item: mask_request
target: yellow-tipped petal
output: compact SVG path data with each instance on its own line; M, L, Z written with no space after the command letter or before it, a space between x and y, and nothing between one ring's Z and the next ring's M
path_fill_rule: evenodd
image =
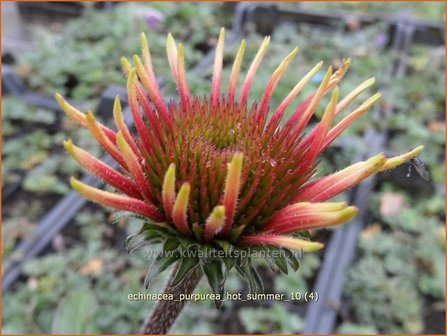
M314 161L317 156L321 153L325 139L328 133L330 127L334 119L335 115L335 111L338 100L339 95L339 91L338 87L335 87L329 103L328 104L321 120L317 127L313 130L315 131L314 136L307 152L303 155L304 164L308 164Z
M172 210L174 205L175 199L175 183L176 179L175 172L175 164L171 163L165 175L163 183L162 192L162 196L164 211L169 221L172 217Z
M313 67L297 84L277 108L274 112L268 127L277 127L285 111L290 104L308 83L321 69L323 65L323 61L321 61Z
M339 97L339 88L335 87L329 103L328 104L321 120L321 124L326 126L326 124L328 129L330 125L335 116L335 111Z
M212 87L211 94L211 101L213 105L217 104L219 98L222 73L223 57L224 51L225 33L225 29L221 28L217 45L216 47L214 64L213 71Z
M399 165L400 165L409 160L414 158L419 155L423 151L424 147L425 146L420 146L407 153L402 155L387 159L384 165L383 165L379 171L389 170L390 169L394 168Z
M242 88L241 95L241 99L240 103L242 106L246 105L248 98L249 93L254 77L261 62L264 56L267 51L270 41L270 36L265 37L248 71Z
M307 201L318 202L323 202L344 191L352 187L373 174L379 171L387 160L383 153L379 153L365 161L359 162L331 175L326 176L307 184L302 190L294 199L295 202Z
M263 229L264 232L271 232L283 234L304 230L328 227L334 226L345 223L353 218L357 214L358 210L355 206L348 206L340 210L332 211L325 211L311 210L304 212L296 211L295 213L290 211L287 213L282 213L274 217Z
M134 55L133 59L135 63L135 68L139 78L148 92L149 95L158 111L161 115L164 120L167 124L170 124L170 115L163 98L158 88L155 78L151 78L148 73L141 60L138 55Z
M141 199L141 195L135 183L125 176L123 175L113 168L101 161L82 149L74 145L70 138L69 140L63 142L64 148L78 163L88 171L102 180L121 191L134 198Z
M234 61L230 77L229 88L229 93L228 98L229 96L229 101L233 101L235 96L236 86L239 75L240 69L245 51L246 47L246 42L244 38L241 43L238 51Z
M133 212L160 222L164 219L155 207L143 201L129 197L108 192L90 186L72 177L69 182L73 188L86 198L94 202L110 207L122 210Z
M274 90L278 83L280 79L286 70L289 65L299 52L299 48L297 47L287 55L274 72L269 82L266 87L264 95L262 99L260 110L265 112L268 108L268 105L273 94Z
M222 229L225 224L225 207L223 206L216 206L206 221L204 235L205 241L211 241L215 235L219 233Z
M146 89L150 95L155 93L154 83L148 74L141 60L138 55L133 55L133 60L135 64L135 68L138 75L144 85Z
M279 235L265 234L257 234L259 235L244 236L240 238L239 242L243 245L255 246L260 245L268 245L295 250L301 250L305 252L314 252L322 249L324 246L322 243L309 241L292 237Z
M84 127L88 127L87 118L86 114L83 113L68 103L59 93L55 93L55 98L58 103L62 109L70 118ZM95 120L96 125L104 134L110 141L115 142L116 135L114 131L100 123Z
M68 140L64 140L63 143L65 150L72 156L74 156L74 145L71 139L66 139Z
M118 131L117 136L117 144L122 154L125 159L129 169L129 171L136 182L139 188L141 193L149 202L154 203L155 199L152 193L153 189L151 185L148 181L145 174L140 162L138 158L122 133Z
M133 67L132 66L128 59L125 57L121 57L121 64L123 71L126 76L128 76L129 73Z
M178 76L177 83L182 103L185 106L190 99L190 93L188 85L186 80L186 76L184 60L184 49L183 44L179 44L178 53L178 62L177 66Z
M86 118L86 126L88 127L92 134L97 140L104 149L123 167L127 169L127 165L121 154L115 145L105 133L98 122L96 120L92 112L90 110L86 115L85 120Z
M358 96L363 92L375 84L375 77L372 77L362 83L349 93L346 97L341 100L337 106L336 112L336 116L337 115L342 111Z
M145 33L143 31L140 36L140 40L142 48L143 59L146 61L148 61L151 59L149 46L147 38Z
M302 250L305 252L316 252L324 248L324 244L317 242L313 242L295 238L289 237L277 241L278 246L294 250Z
M307 108L304 112L300 117L295 127L295 131L300 133L308 123L313 113L319 104L326 91L325 89L332 75L332 67L329 67L318 89ZM286 127L296 122L293 117L287 122Z
M190 235L191 231L188 224L187 217L188 204L189 200L190 190L190 184L186 182L182 184L182 185L179 191L176 199L174 205L172 213L172 218L175 225L178 230L185 235Z
M136 69L134 68L132 68L129 73L128 76L127 85L127 89L129 93L129 94L136 95L135 90L136 92Z
M152 81L156 83L155 75L153 69L152 61L150 51L149 44L146 36L144 32L142 32L141 35L141 42L143 58L144 64L149 76L150 77Z
M290 63L297 55L299 51L299 47L295 47L283 60L278 67L277 67L272 76L272 80L276 83L278 82L280 78L283 74Z
M295 212L307 212L311 211L316 212L327 212L343 210L347 207L347 202L323 202L319 203L305 202L300 202L296 203L290 205L279 211L278 211L277 215L286 215Z
M323 150L335 139L353 122L369 110L381 99L382 95L380 91L369 98L356 109L334 126L329 132L325 140L322 150ZM336 108L338 109L339 104Z
M133 152L137 155L139 155L139 151L135 143L134 139L127 126L124 120L123 114L122 113L121 104L119 98L119 96L116 96L114 102L113 111L114 119L118 129L123 135L126 140L126 141L130 146L131 147ZM130 79L132 77L131 73L136 71L132 70L129 76ZM128 90L130 96L130 90ZM130 101L130 97L129 98Z
M113 114L115 122L119 130L127 129L127 125L125 124L120 101L118 94L115 98L114 103L113 110Z
M331 77L327 85L325 93L329 91L335 86L339 83L346 73L352 62L351 58L347 58L349 59L343 60L342 66L335 71Z
M77 109L68 103L59 93L55 93L55 98L59 105L66 114L73 120L80 124L85 126L86 124L85 120L86 120L85 114L81 112Z
M315 65L296 85L284 100L278 108L278 109L282 108L284 109L289 105L290 101L294 99L308 83L321 69L323 65L323 61L321 61ZM286 107L283 107L283 104L285 104L287 103Z
M169 64L174 77L177 81L178 76L177 65L178 53L175 41L171 33L169 33L167 39L166 48L167 46L167 55Z
M238 152L233 155L232 161L228 165L228 170L225 187L223 203L226 211L226 221L225 226L222 231L222 234L225 235L230 231L232 225L234 214L236 210L236 206L239 192L241 180L242 169L244 157L243 153Z

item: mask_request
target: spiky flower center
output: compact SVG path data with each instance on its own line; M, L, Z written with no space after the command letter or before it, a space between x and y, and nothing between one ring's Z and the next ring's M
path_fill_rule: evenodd
M223 152L240 150L239 145L245 140L247 133L252 126L249 122L248 116L245 109L234 102L233 103L225 102L225 100L219 101L217 105L211 105L207 98L199 99L196 98L186 109L188 111L180 112L181 107L177 106L175 110L175 123L181 132L183 129L184 138L194 139L196 142L200 142L212 147L214 150ZM222 118L223 114L227 117Z
M185 106L174 103L169 104L169 109L174 117L174 127L170 129L163 129L161 138L166 139L157 146L160 155L146 155L144 158L147 176L153 176L152 182L159 186L158 193L159 204L161 204L161 187L163 178L170 163L176 163L177 191L183 182L189 182L191 186L188 214L190 224L197 223L204 225L214 207L222 203L223 194L227 172L227 165L235 152L243 152L245 161L239 196L238 211L234 220L235 226L249 225L262 226L275 212L289 203L294 194L291 190L297 189L304 174L308 174L312 169L305 169L302 174L293 174L300 160L286 159L298 142L291 140L286 147L286 142L273 146L266 138L267 134L256 119L259 109L256 103L250 109L235 102L222 98L214 105L206 98L195 98ZM277 135L271 134L270 137L277 138ZM167 160L160 160L160 158L170 158ZM248 228L249 232L255 230Z

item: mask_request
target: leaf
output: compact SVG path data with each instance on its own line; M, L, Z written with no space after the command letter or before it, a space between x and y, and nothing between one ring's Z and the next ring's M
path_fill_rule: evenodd
M286 258L289 264L292 268L295 272L296 271L299 269L300 265L299 259L297 258L293 252L287 249L283 249L284 253L286 254Z
M197 258L182 258L180 262L180 265L178 269L172 282L172 287L175 287L174 288L180 284L186 276L187 277L199 264L199 262Z
M53 317L53 321L51 331L54 334L70 334L95 333L95 315L98 305L95 297L95 293L88 288L78 288L78 289L70 292L60 303Z
M258 273L254 267L251 263L252 262L249 262L242 266L237 264L236 263L236 268L242 276L246 279L249 286L249 290L251 294L259 293L263 293L264 291L263 283Z
M311 239L312 237L312 236L309 230L302 230L291 234L291 236L298 238L304 238Z
M164 223L157 223L145 222L139 232L136 234L128 237L126 241L127 249L128 253L130 253L141 247L159 243L168 238L169 242L168 244L175 244L174 241L171 241L171 238L176 236L177 232L171 228L168 224ZM170 245L166 245L167 249ZM178 245L172 248L172 249L176 248Z
M181 243L177 240L179 239L171 238L167 238L163 246L163 251L172 251L176 249L180 244Z
M236 262L236 259L231 257L224 257L223 259L222 257L223 263L224 263L226 268L225 273L225 277L227 276L229 271L232 269Z
M160 243L162 241L163 237L161 237L160 232L155 230L149 230L145 232L129 236L126 240L126 249L129 254L140 248L154 244Z
M222 265L220 261L216 259L207 260L201 264L204 273L214 294L219 295L219 299L214 301L215 306L218 310L222 304L222 300L224 293L224 289L225 279L222 270Z
M223 262L225 266L225 273L224 277L226 278L229 272L233 267L236 262L236 258L232 257L231 254L233 247L228 241L220 240L216 240L215 243L224 251L225 255L222 259Z
M125 211L118 211L111 214L111 222L115 224L116 223L129 218L140 220L142 220L142 217L139 215L131 212Z
M200 248L201 245L200 244L185 237L180 237L178 238L177 238L183 248L190 249L196 248Z
M279 253L278 256L275 257L274 260L275 263L278 267L283 273L288 274L288 268L286 258L281 255L281 253ZM280 250L279 252L281 252Z
M251 264L249 264L248 267L251 273L251 276L253 280L254 288L254 292L257 293L262 293L264 292L264 288L262 280L257 271L255 267Z
M267 257L265 258L269 267L272 271L276 273L279 269L277 265L276 266L275 262L273 258L269 256L265 256Z
M143 233L142 236L146 241L150 241L158 238L161 239L163 238L163 233L159 230L153 229L155 230L148 230Z
M215 240L215 243L220 247L221 247L224 252L227 253L232 249L232 245L227 241L223 240Z
M149 288L155 278L172 264L180 258L180 254L177 252L168 251L168 253L163 253L159 255L155 258L150 266L144 282L146 289Z
M177 231L175 230L167 224L163 222L159 223L155 223L147 222L145 223L144 223L140 231L140 233L141 233L148 230L158 230L161 232L169 233L173 235L177 235Z

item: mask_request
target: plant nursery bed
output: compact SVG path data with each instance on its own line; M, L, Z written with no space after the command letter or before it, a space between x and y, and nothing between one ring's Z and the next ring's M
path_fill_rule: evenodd
M331 147L321 162L322 174L330 173L378 152L400 153L410 150L409 146L427 144L434 150L423 154L422 163L415 163L361 184L342 197L360 208L358 218L342 228L316 231L311 239L325 243L323 252L303 254L298 272L278 275L265 266L260 267L266 293L284 294L289 300L294 293L318 292L319 301L309 303L302 300L229 301L217 312L209 301L190 303L171 333L293 333L444 332L443 308L438 307L445 292L440 284L443 280L439 273L440 261L445 253L439 222L443 220L442 199L438 191L443 182L443 170L437 166L443 157L444 135L440 125L444 120L439 117L444 101L439 82L426 90L436 90L435 99L418 99L418 81L431 82L444 65L431 72L426 71L439 54L422 60L427 51L413 48L412 42L426 40L432 45L438 43L438 25L365 16L358 18L359 25L353 25L347 15L275 7L263 4L242 4L236 7L232 33L228 33L223 73L225 85L242 33L246 33L247 49L241 73L243 78L262 38L257 32L272 34L270 49L252 87L252 96L260 97L272 72L296 44L301 48L298 63L282 79L272 100L272 106L277 106L301 76L322 59L326 65L340 66L343 58L353 57L352 66L340 88L342 95L372 75L376 75L378 85L384 92L384 99L377 109L364 116ZM4 318L5 333L63 333L75 326L81 333L133 333L138 330L153 302L130 302L125 295L145 291L143 284L148 268L147 256L142 252L126 253L125 238L137 231L141 223L135 219L116 219L108 210L87 202L68 188L68 176L81 174L73 161L64 159L48 174L63 186L59 191L38 193L23 187L30 173L26 166L18 164L10 168L16 180L4 180L4 190L16 182L21 186L4 201L4 222L11 221L5 237L13 237L4 254L9 257L19 242L26 252L9 277L3 301L10 307ZM120 4L100 13L88 8L83 18L73 20L55 41L43 32L45 48L36 54L23 56L17 67L27 85L40 94L60 91L73 100L87 102L102 94L110 83L123 84L118 61L121 55L130 56L138 51L138 29L149 30L156 72L167 76L169 71L165 57L165 29L169 29L179 41L185 41L187 66L193 68L190 83L191 93L201 93L209 91L214 48L220 25L230 25L231 15L221 15L214 5L165 4L142 7ZM4 146L38 129L50 139L44 150L47 154L31 167L65 157L60 143L69 135L97 154L88 134L74 130L50 111L40 111L53 121L28 120L23 116L6 120L14 131L4 138ZM232 272L227 282L227 292L247 294L249 289ZM84 307L94 319L82 315L75 321L61 317L62 312L78 306ZM382 287L395 281L407 290L399 296L380 297L397 289L392 286L383 294ZM60 64L53 66L54 53L62 54L59 49L43 51L53 44L65 43ZM8 97L11 111L23 109L36 110ZM148 293L161 292L166 278L162 276ZM418 119L416 127L412 121L421 110L430 111L430 117ZM174 94L176 89L170 82L162 86L166 96ZM321 80L320 75L302 94L307 97ZM125 13L133 19L139 10L143 14L129 26ZM203 280L196 293L210 293ZM78 60L94 59L99 54L100 63L87 64ZM390 204L398 204L399 213L388 214ZM74 60L67 56L76 45L80 46ZM99 48L93 51L86 48L94 38ZM422 176L427 169L433 178L429 183ZM118 20L113 29L103 23ZM439 242L436 248L428 249L432 240ZM322 111L318 111L312 122L318 122ZM403 81L408 83L404 92L399 92ZM363 310L361 304L368 300L370 305ZM98 183L94 178L86 177L89 183ZM402 179L402 174L410 174L409 180ZM123 42L119 47L115 50L117 39ZM31 182L43 182L39 176ZM40 228L33 224L41 219ZM427 231L419 226L427 223Z

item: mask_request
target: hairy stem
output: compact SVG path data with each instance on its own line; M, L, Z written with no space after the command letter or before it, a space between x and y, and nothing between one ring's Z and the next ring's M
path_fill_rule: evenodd
M196 267L177 287L173 288L172 283L177 270L179 266L178 262L171 275L164 292L166 294L173 294L175 300L164 300L158 302L154 310L142 327L141 333L146 334L166 334L174 323L181 312L184 306L187 302L186 300L180 301L178 299L180 294L192 294L202 276L202 272L200 267Z

